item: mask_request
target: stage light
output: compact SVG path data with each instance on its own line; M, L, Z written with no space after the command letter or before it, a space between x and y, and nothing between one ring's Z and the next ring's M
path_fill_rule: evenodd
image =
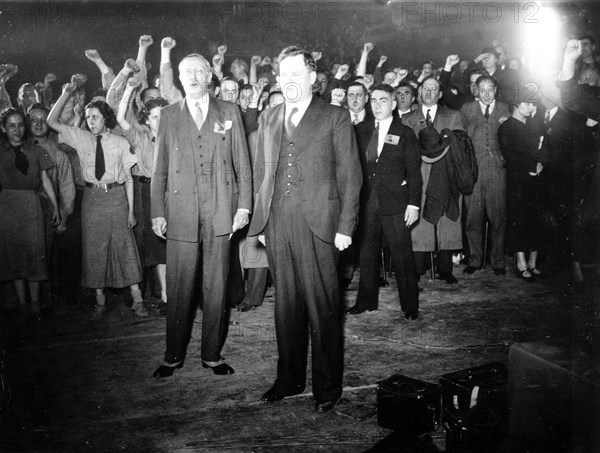
M546 79L554 77L560 66L564 38L563 27L564 18L552 7L538 3L539 7L539 13L530 21L522 24L522 33L523 53L526 67L534 78L541 79Z

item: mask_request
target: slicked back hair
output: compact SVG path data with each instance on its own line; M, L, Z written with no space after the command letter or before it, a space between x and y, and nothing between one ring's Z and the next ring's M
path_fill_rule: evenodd
M311 53L303 49L298 46L289 46L284 48L279 55L279 61L280 65L285 58L292 57L299 55L303 56L305 64L309 67L309 71L317 72L317 66L315 61Z

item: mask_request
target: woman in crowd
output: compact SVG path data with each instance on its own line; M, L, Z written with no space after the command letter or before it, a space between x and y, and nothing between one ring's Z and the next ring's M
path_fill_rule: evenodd
M99 320L106 310L105 287L121 288L130 286L133 302L132 310L139 316L148 316L138 283L143 279L139 256L132 230L135 225L133 181L131 177L131 167L138 162L137 156L131 152L129 144L125 139L109 132L116 126L115 114L104 101L93 101L85 107L85 115L88 131L60 123L59 118L66 102L76 88L75 83L67 83L47 119L47 124L60 134L61 141L76 149L81 165L85 187L82 203L82 241L83 245L82 268L82 286L96 289L96 304L91 320Z
M541 185L540 174L543 168L540 157L540 138L530 127L527 123L527 118L531 116L536 107L527 97L520 97L513 105L513 111L512 116L499 126L498 132L501 151L506 161L507 175L507 247L517 256L517 275L527 282L533 281L535 275L540 275L540 271L536 268L538 252L540 248L541 226L538 214L539 208Z
M0 140L0 220L0 281L13 281L22 314L37 318L40 314L40 282L48 279L47 260L45 249L45 219L40 196L41 187L46 192L53 208L52 223L56 227L60 222L60 215L56 195L46 171L55 165L50 156L39 146L25 143L24 138L26 121L23 113L10 108L1 118L0 126L7 139ZM27 303L27 288L29 292L30 307Z
M129 110L139 84L135 79L129 79L128 83L118 109L117 120L123 132L123 135L134 149L139 160L132 170L134 185L134 194L135 204L134 211L138 224L134 230L136 241L140 255L142 269L155 267L161 290L161 302L158 308L160 315L166 315L166 305L167 301L166 288L166 241L153 233L151 224L150 207L150 187L154 158L154 146L162 107L169 105L165 99L149 99L141 113L139 121L141 127L134 127L127 119Z

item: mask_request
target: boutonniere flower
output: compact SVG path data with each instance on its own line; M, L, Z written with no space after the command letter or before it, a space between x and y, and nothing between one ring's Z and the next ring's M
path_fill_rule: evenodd
M218 133L225 134L226 131L232 128L232 122L231 120L227 120L223 123L219 122L215 122L214 128L213 132Z

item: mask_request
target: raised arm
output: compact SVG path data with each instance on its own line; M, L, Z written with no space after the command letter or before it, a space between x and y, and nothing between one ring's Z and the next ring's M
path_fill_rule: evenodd
M114 79L115 75L112 69L105 64L99 53L96 49L89 49L85 51L85 56L97 66L101 74L102 78L102 88L107 91Z
M127 131L132 127L127 118L128 114L132 101L135 96L135 90L140 86L139 81L135 80L134 78L130 78L127 83L124 93L118 108L117 115L117 121L119 125L123 131Z
M60 133L66 132L70 126L67 125L60 122L61 115L66 103L71 97L76 88L76 84L72 82L63 85L62 93L49 113L47 120L47 125L57 132Z
M257 67L262 60L263 59L259 56L256 55L251 58L250 72L249 77L249 84L253 84L257 83Z
M147 68L146 57L148 48L153 44L153 40L152 36L148 35L142 35L139 39L139 44L137 57L136 62L140 70L134 74L135 79L140 82L140 89L142 90L148 87L147 74Z
M218 78L220 80L224 77L223 73L222 68L225 62L225 55L227 51L227 45L222 45L218 47L218 53L214 56L212 60L213 66L213 72Z
M372 43L366 43L363 48L360 59L357 69L357 76L362 76L364 77L366 75L368 55L373 50L374 46Z
M164 37L161 42L160 80L160 88L162 97L170 103L174 103L183 99L183 96L181 92L174 84L173 70L171 60L171 51L176 45L176 41L170 37Z
M140 69L136 61L132 59L128 59L122 69L114 80L109 89L106 97L108 105L116 112L118 109L119 104L123 96L125 88L127 83L127 79L133 74L140 71Z

